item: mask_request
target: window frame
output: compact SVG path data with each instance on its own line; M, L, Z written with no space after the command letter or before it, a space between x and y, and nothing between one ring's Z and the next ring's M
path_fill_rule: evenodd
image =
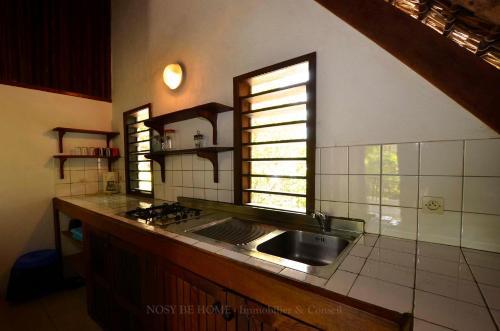
M307 131L306 146L307 150L306 159L306 214L314 213L315 201L315 166L316 162L315 158L316 140L316 52L312 52L295 58L274 64L233 78L234 118L233 116L234 138L234 154L233 158L234 166L234 203L238 205L243 205L255 208L271 209L289 212L292 211L282 209L263 207L258 207L245 204L243 195L249 192L244 192L243 183L243 144L242 131L243 125L242 106L242 102L241 98L242 94L249 95L250 87L246 82L250 78L305 62L308 62L309 68L309 80L302 85L306 85L306 92L308 97L306 102L307 116L306 125Z
M129 157L129 135L127 127L127 118L129 115L144 109L147 108L149 117L150 119L152 115L152 106L151 102L146 104L129 110L123 113L123 119L124 141L124 152L125 172L126 190L126 194L150 198L154 198L154 180L153 161L149 160L151 172L151 192L149 193L139 192L131 189L130 180ZM152 139L153 129L149 129L150 138L149 140L150 144L150 148L152 148Z

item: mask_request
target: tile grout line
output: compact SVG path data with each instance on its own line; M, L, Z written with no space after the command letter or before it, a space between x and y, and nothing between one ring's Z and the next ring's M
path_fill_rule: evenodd
M360 270L356 275L356 276L347 293L346 296L350 296L349 295L356 282L361 274L361 272L363 269L368 259L368 256L370 256L374 248L380 237L380 235L378 235L377 238L373 244L373 245L370 250L370 253L368 254L367 258L365 258L362 266Z
M484 302L486 308L491 319L493 323L497 329L498 330L500 329L500 325L498 325L496 320L495 319L487 301L479 284L477 281L476 277L470 266L467 258L463 251L462 247L460 247L460 251L466 262L467 267L468 267L473 279L475 283Z
M461 200L460 209L461 207L460 214L460 237L459 244L460 250L463 256L465 257L461 249L462 245L463 229L464 207L463 209L464 201L464 194L465 174L465 140L462 141L463 145L462 152L463 152L462 159L462 170L461 191Z
M416 240L415 245L414 268L414 277L413 288L412 295L413 293L412 308L412 315L415 316L416 293L417 270L418 256L418 251L419 247L418 243L419 231L419 218L420 196L420 185L421 151L421 145L422 144L418 143L418 155L417 160L418 158L417 171L418 175L417 184L417 216L416 214L417 219Z
M379 174L379 223L379 234L382 235L382 184L383 186L382 179L382 167L383 161L382 163L383 154L382 149L383 151L383 145L378 145L379 147Z

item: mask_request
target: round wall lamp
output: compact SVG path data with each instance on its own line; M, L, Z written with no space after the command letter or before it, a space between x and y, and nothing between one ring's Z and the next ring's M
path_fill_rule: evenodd
M180 64L170 64L165 67L165 68L163 72L163 79L165 84L172 90L174 90L178 88L182 82L183 76L183 72L182 68Z

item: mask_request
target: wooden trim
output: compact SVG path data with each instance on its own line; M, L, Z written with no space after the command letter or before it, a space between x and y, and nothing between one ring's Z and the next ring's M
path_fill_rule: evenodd
M33 85L26 83L11 81L0 80L0 84L15 87L23 88L45 92L60 94L68 96L83 98L111 103L112 101L111 97L103 97L91 95L75 92L64 90L47 87Z
M124 142L124 154L125 172L126 190L127 194L145 197L154 197L154 185L152 185L152 189L151 193L147 193L131 190L130 184L130 180L129 173L130 175L129 162L129 148L128 131L127 116L136 112L143 109L148 108L149 116L150 118L152 114L152 106L151 102L146 104L129 110L123 113L123 120ZM152 176L153 176L153 164L151 159L149 162ZM153 134L152 129L149 129L150 133L150 143ZM141 162L147 162L146 160Z
M306 213L311 213L314 211L315 195L315 179L314 175L315 167L316 129L316 53L314 52L247 73L233 78L234 121L233 125L234 129L234 202L238 205L242 205L248 202L248 193L254 190L249 190L249 176L243 176L243 173L251 173L250 169L251 165L250 161L299 160L307 162L307 168L306 179L307 183L306 196ZM308 135L307 140L293 140L272 142L252 143L246 138L244 140L241 133L252 129L248 124L248 116L249 114L293 106L306 104L307 108L308 116L306 121L298 121L287 124L293 124L306 123L307 131ZM254 94L250 94L247 82L250 78L297 64L308 61L309 65L309 80L306 82L292 85L282 88L275 89ZM248 155L244 155L249 146L261 144L283 143L290 142L301 142L306 141L307 147L307 158L259 159L251 159ZM308 94L308 98L307 102L300 102L261 109L252 112L248 109L245 109L244 101L250 98L305 85ZM260 128L285 125L288 123L279 123L281 124L264 125ZM243 167L247 167L244 172ZM260 127L253 127L256 129Z
M500 74L498 70L478 57L460 47L452 41L440 35L420 22L381 0L315 0L327 9L383 48L457 102L478 118L500 134L500 116L498 96L498 89L500 85Z
M409 330L412 322L412 314L403 314L314 286L309 284L286 278L280 275L272 273L246 263L226 258L222 256L141 228L118 220L109 216L99 214L54 197L53 204L55 209L75 218L81 219L86 228L91 227L97 231L111 234L119 239L133 244L146 253L155 255L213 282L239 294L271 307L291 310L289 316L324 330ZM296 306L304 308L310 307L330 312L332 314L304 314L297 310Z

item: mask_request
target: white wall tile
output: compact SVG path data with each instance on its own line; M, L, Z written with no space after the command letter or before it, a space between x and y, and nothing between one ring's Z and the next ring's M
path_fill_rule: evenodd
M348 174L348 165L349 167L348 158L348 147L330 147L326 148L321 148L321 168L320 172L323 174Z
M217 188L220 189L227 190L231 190L232 188L233 171L221 171L223 170L219 171L219 180Z
M315 174L320 174L321 162L321 150L320 148L316 148L315 151Z
M166 187L165 192L165 196L166 200L171 201L176 201L175 190L175 188L173 187Z
M402 176L382 175L382 204L387 205L417 208L418 176Z
M206 159L204 159L204 164L205 162L204 167L205 171L213 171L213 165L210 160Z
M172 184L173 186L180 187L182 186L182 182L183 176L182 171L179 171L176 170L172 171L172 179L173 177Z
M422 199L425 196L440 197L444 198L444 210L461 211L462 207L462 185L463 177L437 176L419 176L419 208L423 208Z
M349 147L349 174L380 174L381 168L381 158L380 160L381 146L379 145L372 145L368 146L357 146Z
M217 190L217 195L218 199L216 199L220 202L232 203L233 199L232 192L234 191L226 190Z
M183 187L182 190L182 195L183 197L187 197L192 198L194 196L194 192L192 187Z
M74 158L69 160L65 162L69 162L69 168L72 170L84 170L84 159Z
M321 176L318 174L316 174L315 177L315 199L318 200L321 198Z
M165 157L165 169L168 170L174 170L173 167L173 157L171 156L167 157ZM155 164L156 164L156 162L152 162Z
M172 158L172 169L175 170L182 170L182 156L180 155L174 155L170 158Z
M185 187L193 187L193 171L182 171L182 186Z
M349 175L349 202L376 204L380 204L380 176L372 175Z
M174 187L174 201L177 201L177 198L181 196L183 196L183 188L181 187Z
M380 220L380 206L378 205L359 204L353 203L349 203L349 217L354 218L361 219L365 221L365 229L364 227L365 232L379 234Z
M173 186L173 177L174 172L170 170L166 171L165 172L165 181L164 185L166 185L168 187Z
M232 151L229 151L227 152L220 153L218 154L219 170L233 170L233 153Z
M193 171L193 186L199 188L204 188L204 184L205 172L203 171Z
M464 144L463 141L442 141L438 142L427 142L421 143L420 162L420 175L446 175L461 176L463 173L463 148Z
M420 209L418 212L418 240L449 245L460 246L461 221L461 213L459 212L446 211L442 214L433 214L425 213Z
M463 213L462 224L462 240L461 245L464 247L496 252L500 252L500 216L496 215L490 215L467 213Z
M205 190L201 188L194 188L193 191L193 197L197 199L205 199L205 194L204 192Z
M464 192L463 211L468 212L474 212L500 215L500 177L464 177Z
M69 176L70 174L70 182L73 183L84 183L85 181L85 172L82 170L71 170ZM66 173L65 176L67 175Z
M325 201L321 201L321 203L320 210L328 215L332 216L341 217L348 217L348 203L340 202Z
M99 187L98 182L87 182L89 183L85 183L85 194L89 195L90 194L97 194L99 191Z
M89 159L84 159L84 164L85 170L97 170L98 168L98 159L92 158L87 158Z
M162 200L166 199L164 188L164 186L162 185L154 185L154 198L157 199L162 199Z
M70 186L71 191L71 195L81 195L85 194L85 184L83 183L71 183Z
M189 154L184 154L186 155L181 155L181 162L182 170L193 170L193 155Z
M381 206L381 234L391 236L402 238L411 239L415 240L417 237L417 209L409 208L391 207L387 207Z
M204 158L199 157L196 155L194 155L193 158L193 170L204 170L205 160Z
M61 184L56 184L55 187L55 196L57 197L61 197L70 196L71 194L70 184L68 182L67 184L63 183Z
M93 170L90 169L86 169L85 172L85 182L98 182L99 180L98 171L97 169Z
M161 171L153 171L152 173L154 185L158 185L162 184L161 177Z
M348 175L321 175L321 200L339 201L346 202L348 201Z
M418 167L419 145L418 143L407 143L403 144L398 144L382 145L382 174L401 175L418 175Z
M206 200L217 201L218 199L218 193L216 189L205 189L205 198Z
M69 184L70 182L70 171L67 165L66 165L69 162L65 162L67 163L64 165L64 178L61 179L60 176L60 171L58 163L53 169L53 173L54 181L55 184L65 184L65 183Z
M465 168L464 170L465 176L500 176L500 139L487 139L483 140L471 140L465 142Z
M204 171L205 175L204 187L206 188L213 189L217 189L217 183L214 182L213 171Z

